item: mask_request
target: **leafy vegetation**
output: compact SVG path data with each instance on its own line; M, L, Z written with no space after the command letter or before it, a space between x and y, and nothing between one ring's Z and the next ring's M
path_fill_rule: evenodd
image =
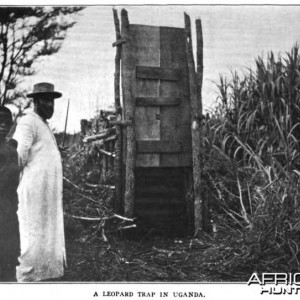
M231 81L220 75L218 104L210 119L205 122L206 163L203 175L209 184L206 193L210 193L212 197L211 213L219 232L218 236L226 246L224 251L217 250L223 258L226 253L226 260L220 262L216 268L233 272L244 270L249 273L256 271L294 271L299 269L300 222L299 171L300 105L300 63L299 48L296 44L292 50L283 57L276 58L271 51L266 60L260 57L256 58L256 70L248 70L241 76L236 72L232 72ZM216 254L214 259L220 256Z
M54 7L45 6L41 7L0 7L0 90L1 88L0 102L1 106L7 104L23 96L24 91L20 90L19 85L24 76L29 76L35 73L34 63L41 57L51 55L55 53L59 50L66 35L67 30L75 24L75 20L71 16L83 9L82 7Z

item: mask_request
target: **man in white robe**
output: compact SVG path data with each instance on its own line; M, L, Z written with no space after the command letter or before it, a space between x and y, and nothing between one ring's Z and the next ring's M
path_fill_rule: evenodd
M62 166L60 153L54 136L46 120L51 118L54 112L54 99L62 96L62 94L54 91L54 86L49 83L39 83L34 86L34 91L26 96L33 99L34 105L34 111L21 118L17 126L14 137L18 142L18 146L19 162L21 170L20 184L18 188L19 204L18 216L20 225L21 255L19 258L20 264L17 268L17 277L18 281L38 281L62 277L64 273L65 249L65 243L63 217L62 194Z

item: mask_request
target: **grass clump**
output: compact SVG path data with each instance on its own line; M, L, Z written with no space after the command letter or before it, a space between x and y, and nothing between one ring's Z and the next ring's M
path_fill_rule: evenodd
M219 231L218 237L226 250L226 259L221 261L215 268L223 272L243 272L249 276L252 272L291 272L299 270L300 224L300 196L299 189L300 167L299 163L300 115L300 63L299 48L296 44L292 50L283 57L279 56L276 59L272 51L265 60L259 56L256 60L256 70L248 70L241 76L236 72L232 72L231 81L220 74L218 105L205 124L206 161L203 175L209 183L206 188L212 199L211 213ZM224 255L223 250L217 256Z

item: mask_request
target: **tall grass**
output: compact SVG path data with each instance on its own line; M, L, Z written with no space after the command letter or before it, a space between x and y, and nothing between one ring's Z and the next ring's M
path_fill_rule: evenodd
M259 56L256 60L256 70L247 69L242 76L236 72L232 72L230 80L221 75L217 85L219 90L218 105L211 117L205 124L206 160L204 175L210 184L208 188L213 195L211 210L220 231L229 233L237 238L229 240L233 252L242 246L244 251L238 255L233 255L231 263L232 269L247 265L247 271L252 272L260 268L262 272L275 270L288 271L299 269L300 227L300 215L299 211L300 197L299 185L300 171L300 154L299 150L300 128L300 61L299 48L296 44L290 52L276 58L271 51L265 60Z

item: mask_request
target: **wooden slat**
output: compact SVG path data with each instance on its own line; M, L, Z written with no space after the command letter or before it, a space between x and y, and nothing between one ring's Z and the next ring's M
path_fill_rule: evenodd
M173 69L156 67L138 66L136 68L136 77L142 79L158 79L165 80L176 81L180 80L181 74L180 69Z
M156 118L159 114L156 107L148 107L138 106L138 108L136 111L135 117L136 125L135 124L136 130L136 139L139 140L160 140L160 120Z
M114 125L127 126L131 126L133 125L132 121L128 120L118 120L114 121L109 121L109 124L113 126Z
M160 163L160 167L182 167L191 166L192 164L192 154L187 152L186 151L184 148L184 152L180 153L163 153L159 156L161 156Z
M136 215L146 220L149 227L162 232L166 230L175 235L180 231L186 231L185 202L184 198L185 194L182 168L161 168L136 168Z
M126 40L121 38L119 39L111 45L114 47L119 46L126 42Z
M160 67L160 44L159 27L132 24L130 27L130 31L133 38L135 47L136 65L155 67ZM156 120L156 116L160 114L160 106L136 106L135 119L136 140L160 140L160 120ZM159 97L159 80L143 79L136 79L136 90L135 97ZM141 154L137 154L136 166L141 167L158 167L160 163L160 154L152 153L145 153Z
M160 67L164 68L181 69L181 77L179 81L160 81L160 97L168 97L179 98L182 100L178 106L161 106L160 116L161 118L161 140L169 140L180 141L184 148L182 153L162 153L160 156L160 166L171 166L175 167L191 165L190 152L191 154L191 139L190 106L188 84L187 62L185 44L185 33L184 29L180 28L160 27L160 42L161 46L160 59Z
M181 100L180 98L168 97L136 97L136 105L139 106L176 106L180 104Z
M178 153L182 151L182 147L178 142L170 141L137 141L137 149L138 153Z
M154 153L137 153L136 163L136 167L159 167L160 165L160 154Z

